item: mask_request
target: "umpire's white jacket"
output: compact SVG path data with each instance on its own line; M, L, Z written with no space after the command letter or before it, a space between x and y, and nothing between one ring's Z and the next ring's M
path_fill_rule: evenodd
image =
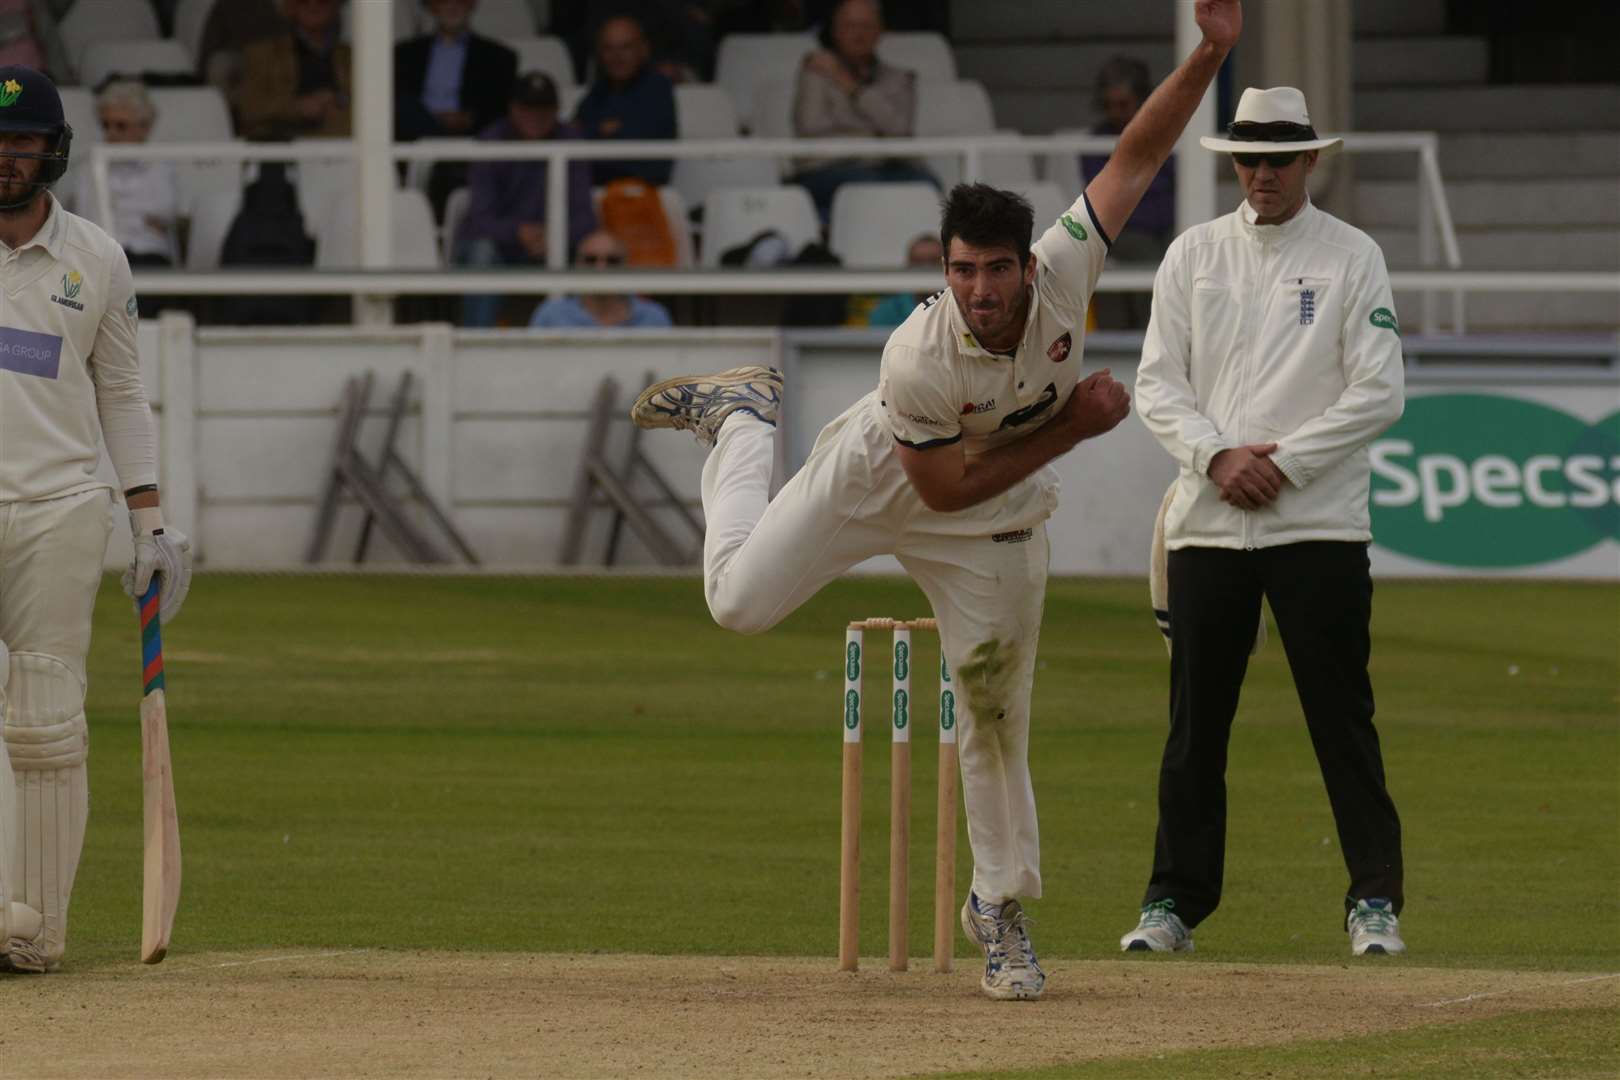
M1136 407L1150 431L1182 466L1165 523L1166 547L1260 548L1311 540L1369 541L1369 443L1401 415L1404 399L1403 360L1387 271L1381 251L1369 236L1309 204L1281 226L1260 226L1246 201L1237 211L1186 231L1171 245L1156 275L1152 309L1136 385ZM1250 513L1224 502L1207 474L1213 456L1224 448L1278 442L1272 459L1291 482L1270 506Z

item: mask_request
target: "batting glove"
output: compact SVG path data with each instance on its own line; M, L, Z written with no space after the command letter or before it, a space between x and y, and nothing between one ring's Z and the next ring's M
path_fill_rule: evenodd
M138 602L148 589L154 573L159 577L161 622L166 624L178 613L189 590L192 571L191 543L185 534L174 528L164 526L160 508L152 507L130 511L131 531L134 543L134 559L122 578L123 591Z

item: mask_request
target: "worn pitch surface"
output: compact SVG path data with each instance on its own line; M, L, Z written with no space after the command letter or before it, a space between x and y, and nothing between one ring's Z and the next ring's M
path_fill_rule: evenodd
M1156 957L1138 962L1052 961L1047 996L1038 1003L996 1003L979 996L974 964L960 963L955 974L889 973L877 959L856 975L838 973L830 959L356 951L185 955L155 967L112 967L69 975L0 981L0 1000L10 1020L0 1042L8 1073L38 1077L421 1077L515 1075L562 1077L882 1077L1014 1067L1350 1036L1484 1018L1522 1010L1620 1005L1620 977L1608 974L1422 968L1401 959L1317 967L1197 964Z

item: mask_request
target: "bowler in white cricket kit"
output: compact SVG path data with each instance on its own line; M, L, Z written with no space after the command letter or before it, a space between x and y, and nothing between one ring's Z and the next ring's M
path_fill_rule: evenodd
M961 916L966 933L986 954L983 992L996 999L1038 999L1044 984L1019 899L1042 896L1036 809L1028 764L1030 699L1049 557L1045 524L1059 495L1052 460L1116 426L1129 412L1129 396L1106 371L1080 378L1086 311L1111 237L1122 227L1168 154L1241 30L1238 0L1199 0L1196 17L1205 39L1144 105L1122 135L1111 161L1068 210L1030 246L1034 220L1027 201L982 184L957 186L943 203L941 232L947 288L918 306L885 346L877 388L824 428L805 466L770 500L774 432L782 386L780 374L763 366L670 379L648 388L631 411L638 425L687 429L714 446L703 473L705 591L718 624L748 634L771 628L833 578L872 555L893 554L929 598L959 695L959 751L975 878Z
M189 541L163 523L156 483L155 433L138 365L136 300L127 260L116 242L98 227L64 210L48 190L67 167L72 137L57 90L46 76L23 66L0 67L0 380L0 736L0 971L43 973L57 967L64 953L68 904L88 819L87 730L84 702L93 605L102 574L115 496L95 475L104 441L130 510L136 557L123 582L132 597L145 591L155 570L159 574L165 622L182 604L190 576Z

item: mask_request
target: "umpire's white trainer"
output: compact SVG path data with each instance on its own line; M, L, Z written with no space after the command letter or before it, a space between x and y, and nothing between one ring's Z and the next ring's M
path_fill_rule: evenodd
M1398 921L1390 900L1386 898L1358 899L1354 908L1347 913L1346 925L1350 936L1352 956L1403 954L1407 950L1400 935Z
M641 428L672 428L692 431L703 445L712 446L725 419L735 412L746 412L769 424L776 424L781 399L782 377L779 371L769 367L749 365L713 374L679 376L653 384L640 394L631 409L631 419Z
M966 935L985 952L986 967L980 986L987 996L1000 1000L1036 1000L1041 996L1044 986L1044 973L1039 965L1027 931L1027 917L1016 900L1008 900L998 906L983 904L971 891L960 913Z
M1143 906L1138 925L1120 939L1121 951L1192 952L1195 948L1190 931L1179 917L1173 913L1174 899L1166 898Z

